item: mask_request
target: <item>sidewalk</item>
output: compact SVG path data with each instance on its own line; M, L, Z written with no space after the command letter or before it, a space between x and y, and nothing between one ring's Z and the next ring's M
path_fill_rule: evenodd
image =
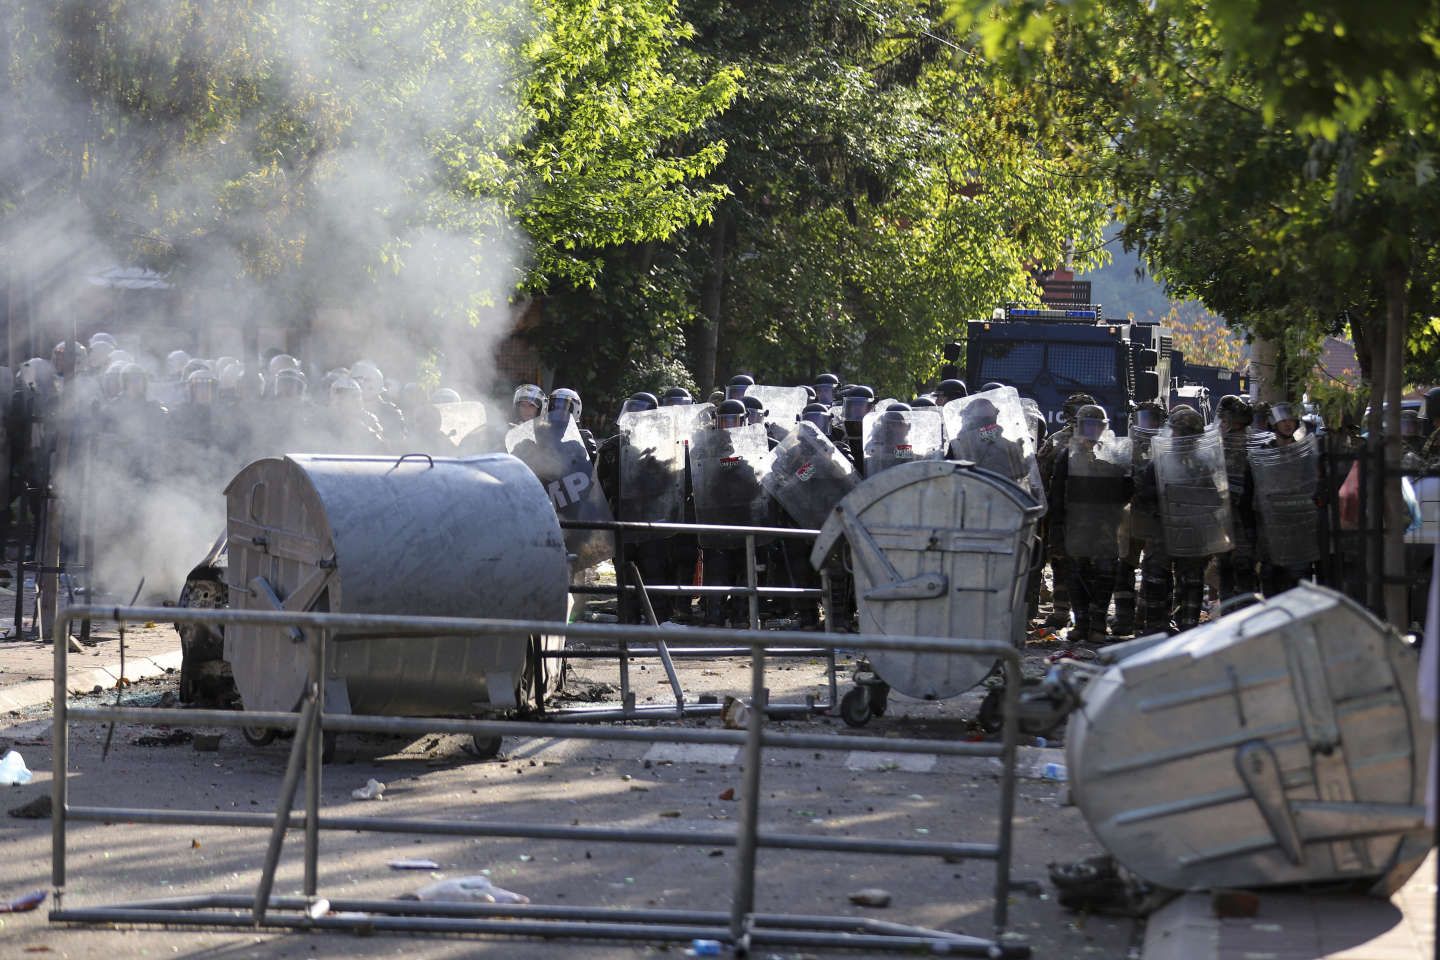
M1352 895L1288 892L1261 892L1258 914L1250 918L1215 918L1208 893L1186 893L1149 917L1143 949L1144 960L1422 960L1432 959L1435 930L1435 880L1436 856L1433 850L1421 868L1388 900Z
M0 716L50 702L53 698L53 649L50 644L31 639L0 639ZM178 635L169 623L126 625L123 676L130 682L179 670L181 663L181 649ZM91 644L79 653L70 653L68 660L68 689L73 693L90 693L97 687L112 690L122 675L118 625L109 621L97 621L92 629ZM14 593L0 588L0 623L7 635L13 631Z

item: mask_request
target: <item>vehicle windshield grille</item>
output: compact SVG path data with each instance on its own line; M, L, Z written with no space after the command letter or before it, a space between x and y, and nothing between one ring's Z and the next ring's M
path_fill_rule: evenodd
M1115 366L1115 353L1112 347L1075 344L1050 344L1048 354L1048 370L1064 382L1080 383L1088 387L1111 387L1116 385Z
M1027 385L1033 383L1043 367L1044 357L1044 344L1032 342L992 342L983 344L981 372L983 382L994 381L1019 385Z

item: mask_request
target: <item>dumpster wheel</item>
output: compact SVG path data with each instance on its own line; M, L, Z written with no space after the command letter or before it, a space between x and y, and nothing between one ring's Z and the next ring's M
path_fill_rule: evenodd
M272 728L260 727L247 727L240 727L241 733L246 742L257 747L264 747L273 742L278 737L278 731Z
M869 693L863 686L855 686L842 697L839 706L839 711L842 719L849 727L862 727L866 725L873 715Z

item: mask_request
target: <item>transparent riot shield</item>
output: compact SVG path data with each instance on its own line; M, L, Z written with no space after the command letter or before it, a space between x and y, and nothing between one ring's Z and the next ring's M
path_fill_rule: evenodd
M1039 490L1034 444L1021 399L1013 387L1002 387L951 401L942 408L946 434L949 438L948 459L969 461L1010 481L1032 496L1036 496Z
M1065 486L1065 549L1072 558L1113 559L1118 555L1118 533L1128 497L1128 479L1131 467L1130 444L1107 431L1098 441L1090 442L1072 434L1068 448L1068 476Z
M506 450L529 466L546 489L561 520L609 522L614 518L604 497L575 421L571 418L562 432L539 417L512 428L505 436ZM575 556L574 569L582 570L612 558L614 553L614 535L605 530L564 530L567 552Z
M859 477L850 461L811 423L802 421L771 453L771 461L762 481L766 492L778 502L795 522L804 528L819 528L826 520L836 504L858 484Z
M1315 497L1318 475L1318 452L1313 437L1307 438L1283 447L1249 448L1248 455L1254 487L1254 499L1260 514L1260 540L1264 556L1272 562L1282 566L1303 566L1319 559L1319 545L1317 536L1318 514Z
M486 408L481 401L461 401L459 402L437 404L436 409L440 412L441 424L441 432L457 446L477 431L481 431L486 427L488 419Z
M767 411L766 422L777 425L786 432L793 431L803 409L808 404L808 395L803 387L789 387L762 385L751 385L745 389L745 396L753 396L758 398Z
M683 520L685 451L693 416L689 407L662 407L657 409L624 413L617 419L622 438L620 448L620 481L618 507L621 520L652 522L678 522Z
M1167 426L1152 441L1151 448L1159 496L1166 551L1172 557L1208 557L1232 549L1230 506L1224 449L1217 424L1213 423L1196 436L1175 436Z
M943 447L943 417L935 409L909 410L884 410L878 406L863 419L862 428L864 438L863 460L867 477L899 464L922 460L942 459Z
M1132 420L1128 433L1130 444L1132 477L1139 478L1147 465L1151 462L1152 442L1160 431L1156 428L1147 428L1136 426ZM1132 502L1130 513L1130 524L1129 535L1132 541L1146 541L1157 540L1163 535L1163 526L1159 513Z
M767 526L769 501L763 486L763 478L769 456L768 436L762 423L729 429L701 428L692 435L689 452L696 521L701 523L748 526ZM701 547L734 547L744 544L744 535L707 534L699 537Z

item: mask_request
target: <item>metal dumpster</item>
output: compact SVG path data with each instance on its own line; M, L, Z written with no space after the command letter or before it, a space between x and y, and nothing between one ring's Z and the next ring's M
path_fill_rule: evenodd
M528 467L505 453L463 459L296 455L258 460L242 470L226 487L229 558L227 579L231 608L412 615L564 620L569 578L564 541L550 498ZM530 636L508 637L372 637L329 645L327 711L416 716L472 715L484 709L516 707L529 662ZM226 631L225 654L246 709L292 711L300 701L306 670L306 649L281 629L233 626Z
M1100 842L1125 866L1156 885L1176 889L1243 887L1373 878L1385 893L1399 886L1422 861L1432 838L1423 821L1431 726L1421 721L1416 694L1419 655L1384 625L1342 594L1307 582L1284 594L1155 644L1145 638L1115 649L1119 661L1090 681L1069 723L1067 757L1073 797Z
M1035 528L1042 508L1008 478L965 462L919 461L896 465L866 479L836 506L816 541L810 560L818 570L844 536L852 556L860 631L902 636L947 636L1001 641L1019 646L1025 640L1027 587ZM841 717L854 726L884 712L887 687L918 699L944 699L961 694L985 679L995 661L965 655L877 652L867 658L882 684L862 674L841 705Z

